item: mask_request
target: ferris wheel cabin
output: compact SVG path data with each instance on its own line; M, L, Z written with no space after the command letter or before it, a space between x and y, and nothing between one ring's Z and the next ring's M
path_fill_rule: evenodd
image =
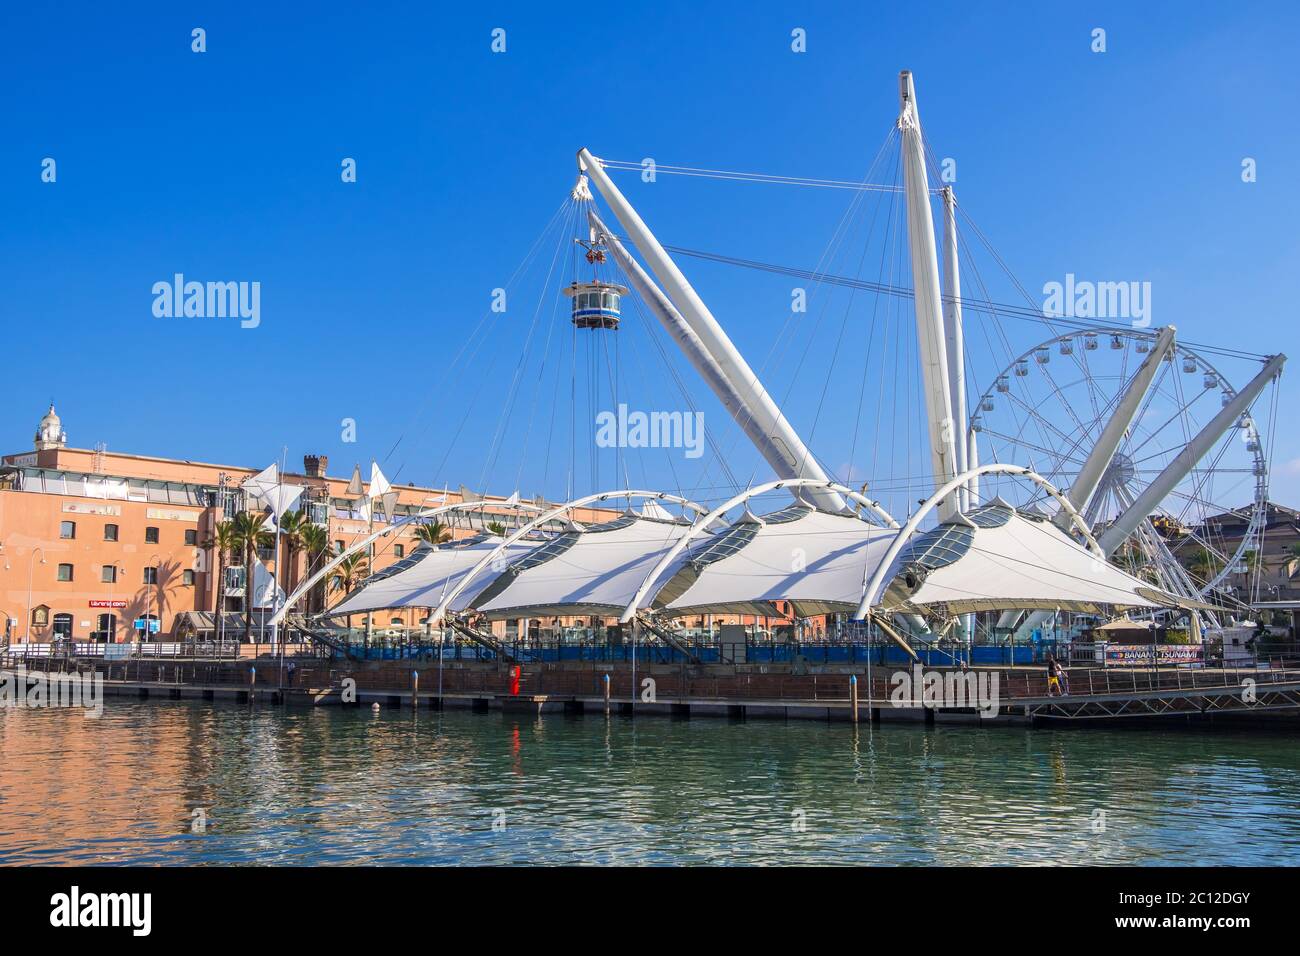
M563 290L563 294L572 299L572 323L580 329L617 329L621 316L621 297L629 290L621 285L597 281L587 282L574 282Z

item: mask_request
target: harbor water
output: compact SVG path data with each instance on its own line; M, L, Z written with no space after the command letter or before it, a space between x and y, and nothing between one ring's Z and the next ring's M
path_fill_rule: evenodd
M1246 729L1188 729L1176 726L1046 729L721 720L548 715L540 720L514 714L258 706L108 699L100 718L86 719L80 710L0 709L0 863L7 864L880 864L1300 864L1300 749L1290 734Z

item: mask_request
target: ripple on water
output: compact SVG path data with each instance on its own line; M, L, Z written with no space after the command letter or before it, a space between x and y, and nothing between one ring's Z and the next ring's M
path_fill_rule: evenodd
M248 708L187 702L111 701L98 721L65 711L0 712L0 863L89 864L576 864L1037 864L1300 863L1300 825L1291 811L1300 796L1300 757L1283 735L1150 729L1070 731L837 725L548 717L541 723L499 715ZM207 833L190 832L196 807L207 813Z

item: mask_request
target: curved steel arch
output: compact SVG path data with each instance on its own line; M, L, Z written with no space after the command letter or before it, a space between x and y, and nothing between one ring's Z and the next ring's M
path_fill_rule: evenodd
M613 498L639 498L660 500L682 505L702 515L706 512L702 506L690 500L670 493L628 489L593 494L577 498L556 507L540 515L503 539L499 545L481 559L444 597L429 616L430 625L439 623L444 616L447 608L481 572L486 567L511 545L536 528L576 508Z
M816 479L783 479L757 486L735 496L705 516L665 554L643 581L620 618L620 623L627 623L632 620L649 591L669 565L685 548L687 544L726 512L758 495L773 490L806 487L816 487L836 492L868 508L886 522L887 527L898 528L898 523L880 504L845 486L831 481Z
M542 511L538 505L522 502L513 503L490 501L459 502L438 506L408 517L372 533L345 549L323 567L298 586L271 618L267 626L279 625L295 605L316 584L347 558L366 548L375 541L410 523L419 521L449 512L464 510L469 511L483 509L487 507L516 508L521 510Z
M869 578L864 580L862 599L852 618L856 621L864 619L883 584L884 577L898 555L924 519L946 495L970 479L987 474L1003 474L1028 478L1057 500L1064 512L1069 515L1072 524L1084 537L1089 549L1099 561L1106 562L1105 556L1084 519L1061 491L1032 469L1004 463L989 463L968 470L950 480L927 499L903 527Z

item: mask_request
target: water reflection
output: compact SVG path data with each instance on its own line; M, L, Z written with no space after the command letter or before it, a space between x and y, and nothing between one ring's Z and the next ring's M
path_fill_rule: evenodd
M793 723L507 715L226 706L185 702L110 701L99 721L66 711L0 711L0 862L7 863L700 863L1051 863L1300 863L1300 824L1292 811L1300 795L1300 755L1283 735L1240 732L1190 733L1174 729L1060 731ZM207 833L190 832L195 807L207 815Z

